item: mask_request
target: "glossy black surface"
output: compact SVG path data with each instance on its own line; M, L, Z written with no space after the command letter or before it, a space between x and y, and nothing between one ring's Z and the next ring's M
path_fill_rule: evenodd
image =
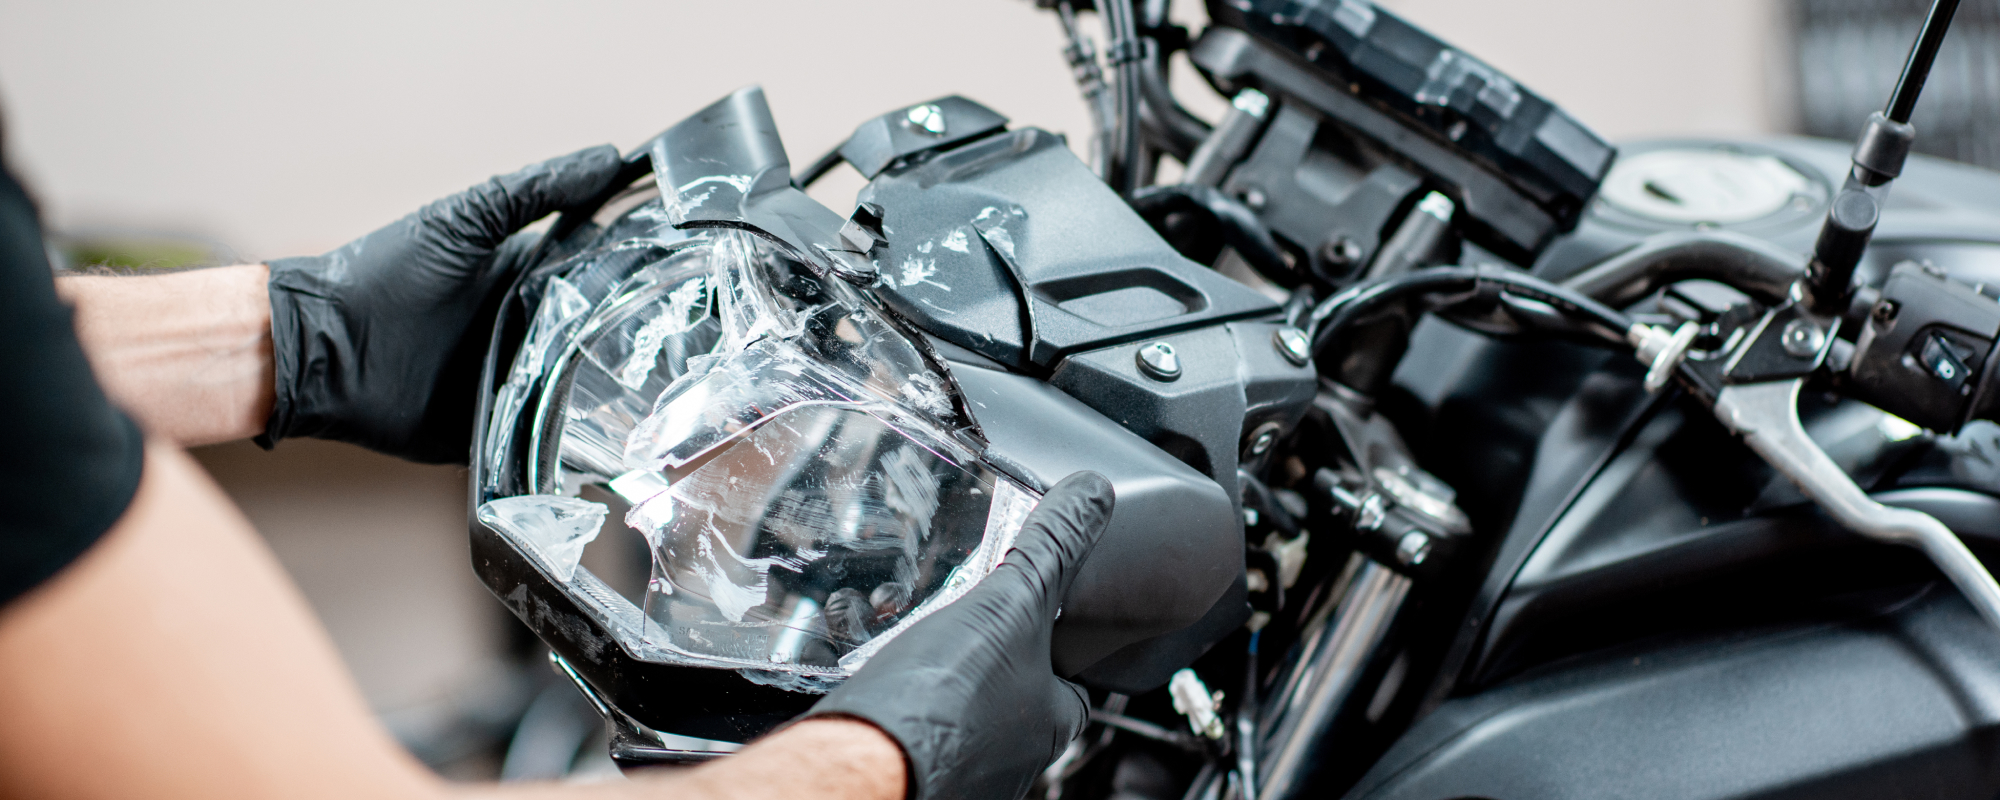
M1932 567L1912 550L1868 542L1829 523L1688 396L1645 395L1630 357L1554 343L1486 339L1432 320L1419 326L1386 404L1428 468L1455 485L1491 555L1416 710L1416 722L1350 797L1770 797L1922 795L1992 796L1992 705L1969 687L2000 685L1995 638L1945 584L1914 604L1898 604L1936 577ZM1975 425L1952 437L1913 436L1865 406L1814 390L1801 409L1811 435L1880 501L1932 512L1985 552L2000 543L2000 481L1992 426ZM1861 269L1864 281L1879 283L1892 263L1918 258L1968 282L1988 281L2000 264L2000 175L1920 157L1912 161ZM1572 234L1551 245L1535 272L1558 281L1655 233L1692 228L1642 219L1599 201ZM1626 147L1625 152L1712 147L1776 156L1823 188L1848 165L1845 144L1785 139L1754 143L1666 142ZM1722 226L1803 255L1812 244L1821 208L1806 197L1766 217Z
M2000 638L1947 586L1934 586L1864 598L1848 608L1826 607L1802 619L1709 637L1636 645L1577 660L1441 707L1410 730L1347 796L1372 800L1562 800L1566 798L1797 798L1990 797L2000 789L2000 763L1993 756L2000 734Z

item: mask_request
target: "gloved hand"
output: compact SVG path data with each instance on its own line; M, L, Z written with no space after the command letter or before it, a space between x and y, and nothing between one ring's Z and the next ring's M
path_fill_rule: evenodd
M598 197L620 170L620 154L611 146L599 146L530 166L430 204L408 216L325 255L271 260L269 288L276 381L276 401L259 444L268 448L285 437L305 436L350 442L410 460L431 463L464 462L468 455L477 381L500 296L538 244L538 235L514 235L522 228L554 212Z
M911 798L990 798L1017 800L1087 723L1088 706L1084 689L1054 675L1051 657L1052 628L1063 597L1112 514L1114 495L1109 480L1087 471L1072 475L1050 490L1029 516L1006 560L970 592L905 631L869 660L868 664L814 707L808 716L840 715L861 718L881 728L900 744L907 760Z

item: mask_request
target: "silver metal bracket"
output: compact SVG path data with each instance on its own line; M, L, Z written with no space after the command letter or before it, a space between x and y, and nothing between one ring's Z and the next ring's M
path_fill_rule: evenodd
M1804 378L1725 386L1715 397L1714 412L1723 424L1744 438L1749 447L1795 484L1837 522L1872 539L1920 548L1944 573L1989 623L2000 629L2000 584L1949 527L1927 513L1885 506L1868 497L1838 465L1807 435L1797 411Z

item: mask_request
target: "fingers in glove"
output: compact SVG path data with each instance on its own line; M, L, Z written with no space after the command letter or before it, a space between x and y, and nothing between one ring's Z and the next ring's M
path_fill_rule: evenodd
M1097 472L1074 473L1049 490L1028 517L996 576L1010 567L1031 584L1044 601L1053 605L1067 592L1077 572L1111 518L1115 502L1114 490L1110 481Z
M1056 728L1058 733L1048 759L1051 763L1058 757L1068 744L1082 734L1089 721L1089 704L1087 690L1081 685L1065 679L1056 678L1061 690L1066 690L1070 698L1058 701Z
M603 194L622 169L623 161L616 147L600 145L522 168L514 173L496 176L464 192L432 203L420 212L421 219L455 235L468 249L492 249L518 230L554 212L582 204Z

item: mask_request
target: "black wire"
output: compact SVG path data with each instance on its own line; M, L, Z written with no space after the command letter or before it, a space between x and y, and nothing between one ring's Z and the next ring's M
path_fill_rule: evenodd
M844 161L840 151L841 147L837 146L821 156L796 175L792 182L794 187L804 190Z
M1908 122L1959 4L1959 0L1936 0L1931 8L1884 114L1891 120L1900 124Z
M1141 122L1153 135L1162 149L1184 163L1212 130L1209 124L1196 117L1178 104L1167 84L1165 59L1160 45L1155 39L1144 39L1146 54L1139 73L1140 77Z
M1113 88L1114 108L1112 152L1106 153L1111 187L1122 196L1128 196L1136 189L1141 143L1138 115L1140 103L1139 71L1143 66L1131 0L1101 0L1097 4L1107 23L1110 40L1107 50L1116 71Z
M1255 510L1287 539L1295 538L1301 529L1299 521L1278 500L1270 488L1260 479L1246 470L1239 469L1237 473L1243 496L1244 505Z
M1224 241L1262 275L1278 283L1295 271L1285 260L1268 226L1242 202L1212 187L1186 184L1147 186L1132 193L1129 204L1150 221L1176 210L1198 210L1221 227Z
M1602 337L1620 344L1631 321L1623 314L1583 294L1518 271L1494 267L1445 266L1415 271L1353 286L1326 299L1315 308L1310 319L1318 328L1314 337L1314 352L1321 352L1349 328L1392 303L1426 295L1475 293L1490 285L1513 295L1545 303L1566 317L1596 324Z

